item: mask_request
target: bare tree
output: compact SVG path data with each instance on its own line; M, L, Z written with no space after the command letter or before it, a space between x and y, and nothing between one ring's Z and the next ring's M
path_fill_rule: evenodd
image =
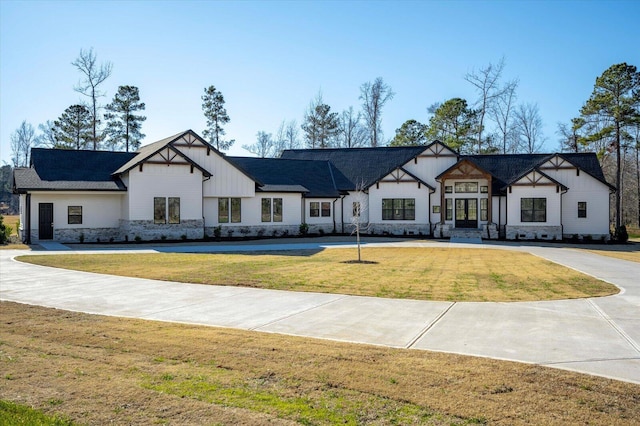
M580 148L587 143L585 138L581 130L586 124L585 120L580 117L571 119L571 127L564 123L558 123L558 128L557 133L560 137L560 148L562 151L575 152L575 153L580 152Z
M358 263L362 262L361 253L361 241L360 236L362 232L367 232L369 227L368 216L368 199L365 186L363 182L361 182L356 185L355 192L352 196L353 201L351 223L353 229L351 233L356 235L357 250L358 256Z
M339 118L339 136L337 139L337 144L339 147L350 148L365 146L367 135L367 129L362 125L361 114L355 112L351 105L348 109L343 111Z
M300 147L300 143L298 126L296 120L292 120L285 126L285 138L286 142L285 147L287 149L296 149Z
M364 118L366 126L369 132L371 147L377 147L383 139L381 126L382 120L382 109L386 103L392 99L395 95L390 86L384 83L382 77L377 77L373 83L369 82L363 83L360 88L361 93L359 99L363 101L362 105Z
M96 56L91 47L88 51L81 48L78 58L71 63L83 74L83 78L74 88L74 90L90 98L90 104L92 116L92 139L94 151L98 149L98 143L100 139L97 128L99 123L98 112L99 107L97 101L99 97L104 96L104 93L98 90L98 86L106 80L111 74L112 70L112 66L111 62L104 62L98 66Z
M542 122L537 104L526 103L518 106L514 114L516 134L519 142L520 150L527 153L534 153L539 151L545 140L542 133Z
M38 125L38 129L40 133L36 138L36 146L43 146L51 148L58 148L58 142L55 135L55 128L54 123L50 119L45 122Z
M255 144L251 145L243 145L242 148L256 155L261 158L272 157L274 149L274 141L272 138L272 134L263 131L259 131L256 135L257 139Z
M516 95L516 91L519 81L515 79L506 83L499 96L495 98L495 101L489 110L490 116L496 123L499 137L502 143L502 153L505 154L509 151L513 150L514 133L513 124L513 109L515 105Z
M19 127L10 135L10 144L12 152L12 161L14 167L28 167L29 165L30 153L32 145L35 145L35 130L31 124L23 121Z
M482 138L485 122L485 116L493 107L497 98L502 96L504 92L504 88L500 86L500 80L505 64L504 57L495 65L489 63L486 67L476 71L475 70L465 75L464 79L475 87L479 96L474 106L478 112L477 151L479 154L482 150L482 146L483 142Z

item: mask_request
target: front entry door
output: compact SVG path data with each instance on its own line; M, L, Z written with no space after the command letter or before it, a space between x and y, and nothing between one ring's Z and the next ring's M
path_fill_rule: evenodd
M455 199L455 228L478 228L478 203L477 199Z
M39 240L49 240L53 239L53 203L39 203Z

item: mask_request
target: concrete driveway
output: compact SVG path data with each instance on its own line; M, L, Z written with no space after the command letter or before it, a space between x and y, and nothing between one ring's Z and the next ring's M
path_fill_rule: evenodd
M143 248L129 246L115 250L51 244L48 251L0 251L0 300L17 302L88 313L217 326L405 348L440 351L532 363L640 383L640 263L624 261L558 245L513 244L509 243L460 244L431 241L368 240L366 246L470 247L480 249L504 249L525 251L613 283L623 289L619 295L601 298L539 302L489 303L414 301L314 293L303 293L245 288L174 283L70 271L24 264L12 259L17 255L67 252L102 253L127 251L132 254L146 252L215 252L271 250L327 249L350 246L352 242L329 239L288 242L279 241L227 244L167 245Z

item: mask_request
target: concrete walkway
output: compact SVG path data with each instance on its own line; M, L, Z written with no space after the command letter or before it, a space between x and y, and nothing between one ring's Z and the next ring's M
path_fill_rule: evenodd
M24 264L13 259L16 255L35 254L56 254L60 251L0 251L0 300L17 302L88 313L228 327L396 347L440 351L532 363L608 377L640 384L640 263L624 261L558 245L511 244L507 243L460 244L431 241L370 240L365 246L407 247L466 247L480 249L504 249L525 251L600 278L623 288L621 294L612 297L560 301L503 303L436 302L279 291L248 288L183 284L70 271ZM67 246L64 253L226 252L240 252L274 250L328 249L353 245L336 239L291 242L273 241L227 244L183 244L148 247L129 246L113 249Z

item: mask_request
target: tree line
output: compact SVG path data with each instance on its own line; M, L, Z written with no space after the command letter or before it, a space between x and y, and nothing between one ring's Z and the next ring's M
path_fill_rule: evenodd
M12 162L14 167L28 167L31 147L38 146L61 149L97 149L136 151L145 135L141 132L142 124L147 118L138 112L145 110L145 104L140 101L139 88L131 85L123 85L119 87L111 102L105 105L99 104L100 98L107 95L100 89L103 84L112 74L113 66L111 62L98 63L96 53L91 49L81 49L79 55L71 64L80 74L81 78L73 89L86 99L65 109L58 118L38 125L39 134L33 126L25 120L11 135Z
M309 148L314 149L337 147L343 148L422 145L438 140L462 153L486 154L534 153L539 151L547 139L537 103L518 103L517 91L519 79L504 79L505 61L503 57L497 62L467 73L463 79L474 88L477 97L470 102L461 98L453 98L427 106L428 121L424 124L414 119L408 119L396 130L393 138L385 141L382 129L383 109L395 94L381 76L360 86L360 110L352 106L341 112L332 111L320 92L310 101L300 125L294 120L283 120L274 134L263 130L257 132L255 143L242 147L260 157L277 157L285 149ZM570 123L558 123L559 150L573 152L592 151L596 152L608 180L618 188L612 213L615 217L616 230L626 223L640 225L640 74L635 66L623 63L613 65L596 78L593 91ZM101 106L98 100L106 94L100 90L103 82L112 74L111 62L98 63L93 49L83 50L72 64L82 77L73 89L85 97L87 101L69 106L57 120L38 125L39 133L25 120L11 136L12 161L14 167L28 166L30 147L39 146L67 149L84 149L137 150L144 136L140 129L146 118L138 113L146 108L135 86L120 86L111 103ZM228 150L236 141L227 138L224 127L230 120L222 93L212 85L205 88L201 98L206 127L201 134L218 150Z

